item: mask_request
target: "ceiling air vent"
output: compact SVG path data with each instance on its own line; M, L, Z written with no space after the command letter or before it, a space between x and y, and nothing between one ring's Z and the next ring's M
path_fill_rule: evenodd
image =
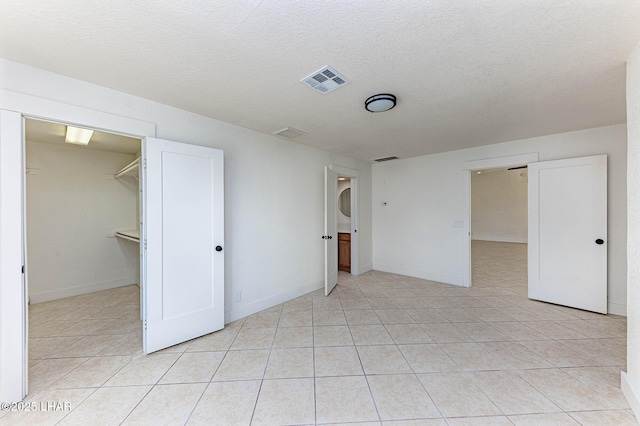
M286 127L284 128L274 132L274 135L289 138L291 139L307 134L307 133L297 129L290 127Z
M396 160L400 158L396 156L389 156L391 157L387 157L375 159L372 161L381 162L393 160Z
M325 66L306 77L300 80L302 82L314 89L324 94L334 90L349 82L346 78L333 68L329 66Z

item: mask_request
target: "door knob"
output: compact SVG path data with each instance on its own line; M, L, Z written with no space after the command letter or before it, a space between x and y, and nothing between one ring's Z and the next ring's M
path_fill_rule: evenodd
M215 250L218 252L220 252L224 249L219 245L215 247Z
M596 244L601 245L605 242L604 241L603 239L596 239L595 242Z
M330 235L329 234L328 239L332 239L332 236Z

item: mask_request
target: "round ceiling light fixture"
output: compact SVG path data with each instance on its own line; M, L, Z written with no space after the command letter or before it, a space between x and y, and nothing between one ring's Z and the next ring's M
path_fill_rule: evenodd
M378 94L368 98L365 102L365 107L367 111L374 112L384 112L389 110L395 107L396 103L396 96L391 94Z

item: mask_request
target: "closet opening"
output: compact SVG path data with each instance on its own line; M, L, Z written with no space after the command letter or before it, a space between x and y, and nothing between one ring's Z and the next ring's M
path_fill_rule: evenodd
M25 118L25 277L28 297L30 388L36 389L50 378L59 360L83 357L107 355L128 355L142 352L142 329L140 303L140 268L141 256L139 240L141 222L139 173L140 139L94 130L87 144L67 141L67 126L60 123ZM60 381L66 373L61 371Z
M470 222L471 250L471 278L474 287L499 287L502 291L526 295L528 278L527 272L528 204L528 177L526 164L514 166L476 170L471 170L471 218Z

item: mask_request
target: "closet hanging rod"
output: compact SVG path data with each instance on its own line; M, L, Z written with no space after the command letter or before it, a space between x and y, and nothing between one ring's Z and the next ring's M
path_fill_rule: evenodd
M136 172L140 162L140 158L137 158L132 162L128 165L123 168L118 172L114 175L114 178L120 178L120 177L125 175L132 174L132 172Z
M116 231L115 234L116 237L135 242L139 243L140 239L140 231L138 230L127 230L125 231Z

